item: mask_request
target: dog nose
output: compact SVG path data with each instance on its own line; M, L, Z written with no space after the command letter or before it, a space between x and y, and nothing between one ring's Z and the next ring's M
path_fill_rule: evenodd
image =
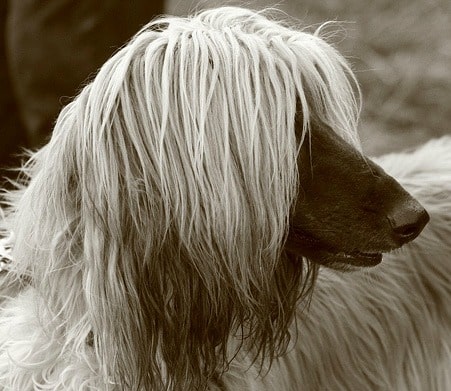
M402 245L416 238L421 232L430 219L429 215L423 207L415 200L411 199L403 204L402 206L395 208L394 212L389 215L388 219L398 242Z

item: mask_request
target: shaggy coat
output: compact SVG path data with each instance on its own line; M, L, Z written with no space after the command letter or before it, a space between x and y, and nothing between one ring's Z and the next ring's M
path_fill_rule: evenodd
M11 258L2 277L3 302L0 317L0 387L5 390L100 390L317 389L440 389L446 382L449 355L448 272L450 139L432 142L414 154L387 157L387 166L427 208L432 219L429 229L410 247L387 256L382 265L369 271L343 274L321 268L319 264L346 271L381 263L382 255L418 237L430 217L420 204L380 167L361 155L357 133L359 90L350 68L342 56L319 36L292 29L266 15L238 8L219 8L188 18L163 18L148 24L104 65L92 82L60 113L50 142L32 156L23 169L23 186L9 196L4 228L14 233Z

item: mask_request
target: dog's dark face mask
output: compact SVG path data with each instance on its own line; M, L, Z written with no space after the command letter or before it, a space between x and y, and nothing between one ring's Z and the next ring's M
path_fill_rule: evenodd
M417 237L429 220L429 216L422 206L402 188L400 184L384 172L382 168L362 155L327 126L313 123L309 139L308 135L301 148L298 160L300 176L300 189L291 222L286 247L287 252L304 256L316 263L336 268L345 269L350 266L372 266L381 262L383 253L399 247Z

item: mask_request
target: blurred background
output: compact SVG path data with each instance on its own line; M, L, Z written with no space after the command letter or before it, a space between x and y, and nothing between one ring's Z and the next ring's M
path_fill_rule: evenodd
M19 161L15 156L22 147L36 148L44 143L60 110L89 79L108 57L147 21L162 13L182 15L205 8L222 5L239 5L257 9L272 5L299 20L300 26L311 25L313 31L320 23L330 20L341 22L332 41L352 64L362 88L364 101L361 125L361 137L365 151L372 156L412 147L434 137L451 133L451 0L287 0L276 3L264 0L247 1L139 0L132 1L110 0L1 0L0 5L1 38L0 51L0 176L8 175L4 167L17 165Z

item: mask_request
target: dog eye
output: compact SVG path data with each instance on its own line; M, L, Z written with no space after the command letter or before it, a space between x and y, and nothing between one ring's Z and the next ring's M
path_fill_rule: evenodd
M380 170L375 167L372 167L369 163L365 162L362 166L362 169L364 173L367 172L373 177L377 179L381 179L383 178L383 174L380 171Z
M373 177L378 179L382 179L382 175L377 171L373 170L371 170L371 173Z

